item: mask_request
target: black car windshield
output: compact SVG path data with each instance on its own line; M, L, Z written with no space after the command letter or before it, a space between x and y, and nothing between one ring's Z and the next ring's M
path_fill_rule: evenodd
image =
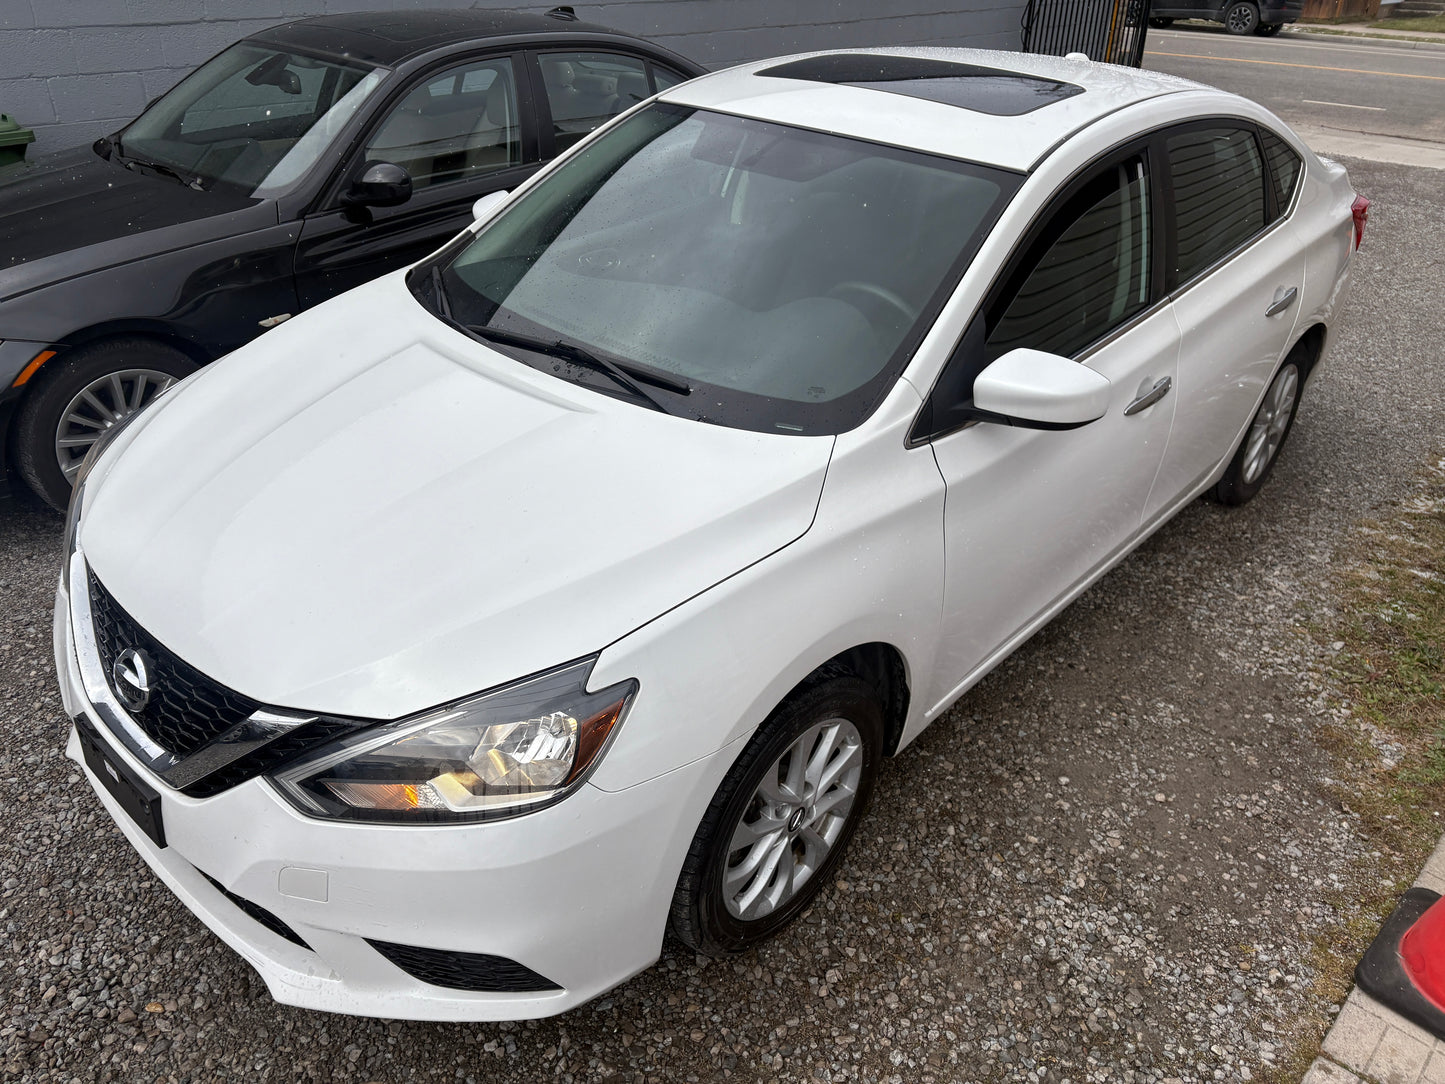
M543 369L623 394L592 367L559 365L556 350L517 348L518 337L601 355L647 386L649 396L675 414L756 431L812 433L844 432L867 418L895 379L1020 179L1007 171L772 123L657 103L633 115L557 168L474 238L439 254L440 274L425 266L411 279L416 296L449 321L497 344L512 339L508 353Z
M258 197L278 194L304 176L383 78L383 69L324 59L243 41L226 50L189 75L120 133L118 150L123 161L140 163L205 188L217 183L241 188Z

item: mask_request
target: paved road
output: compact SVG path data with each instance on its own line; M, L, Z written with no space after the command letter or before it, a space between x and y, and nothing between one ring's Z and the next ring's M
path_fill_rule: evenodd
M1317 35L1282 35L1274 38L1236 37L1221 29L1150 30L1144 67L1215 85L1258 101L1289 123L1318 152L1445 169L1445 49L1415 50L1368 42L1331 40Z
M1323 654L1298 626L1331 621L1330 569L1359 520L1410 492L1413 476L1445 443L1445 314L1438 302L1445 195L1437 171L1349 162L1353 181L1376 201L1346 324L1269 483L1256 502L1235 511L1197 501L985 681L886 770L871 813L835 884L793 929L736 961L705 962L669 943L660 964L596 1002L559 1019L520 1025L435 1025L349 1019L275 1006L242 961L198 923L140 863L61 752L66 728L51 672L49 628L61 524L53 514L0 505L0 1008L0 1081L200 1084L309 1081L468 1084L868 1081L872 1084L1128 1084L1246 1080L1285 1057L1298 1030L1318 1037L1330 1015L1312 989L1310 942L1350 921L1360 885L1413 877L1418 864L1374 847L1358 817L1329 796L1330 761L1317 739L1327 709L1311 669Z

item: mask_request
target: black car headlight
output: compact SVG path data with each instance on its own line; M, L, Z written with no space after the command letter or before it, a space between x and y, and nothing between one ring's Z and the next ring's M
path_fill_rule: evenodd
M637 691L637 682L628 680L592 694L585 690L594 657L413 717L350 734L272 776L273 782L294 805L311 816L389 823L467 822L521 814L562 799L580 785L597 762Z

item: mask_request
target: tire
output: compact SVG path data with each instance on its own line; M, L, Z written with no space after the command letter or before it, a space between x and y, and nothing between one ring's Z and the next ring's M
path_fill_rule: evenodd
M1260 23L1254 30L1254 35L1267 37L1279 34L1283 28L1283 24L1279 23Z
M1237 35L1248 35L1253 33L1259 24L1259 8L1249 0L1237 0L1226 7L1223 19L1224 25L1229 33Z
M1148 26L1155 29L1166 29L1173 25L1174 21L1174 17L1168 17L1157 16L1148 18Z
M868 804L881 759L884 725L882 708L872 687L851 675L834 675L802 690L783 703L757 732L731 768L709 806L691 844L674 893L670 919L674 935L698 953L718 957L745 950L773 934L803 911L833 874ZM832 809L814 814L815 785L821 775ZM760 825L771 826L761 834L754 830Z
M1267 480L1290 433L1297 413L1305 374L1303 353L1297 350L1291 352L1274 376L1224 475L1210 494L1220 503L1230 506L1241 505L1254 498Z
M72 477L95 437L120 419L149 404L162 391L197 368L196 362L179 350L151 339L127 338L96 342L62 355L41 369L35 385L21 404L14 435L16 465L28 485L50 505L63 511L69 500Z

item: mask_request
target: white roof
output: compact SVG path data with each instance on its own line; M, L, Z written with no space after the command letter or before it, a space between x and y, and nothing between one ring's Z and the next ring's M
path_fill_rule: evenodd
M1113 65L1041 55L961 48L884 48L800 54L741 65L684 83L662 94L663 100L880 142L1022 171L1029 170L1064 139L1097 120L1124 107L1162 95L1210 88L1174 76ZM804 58L832 54L929 58L1055 80L1082 88L1084 92L1015 116L1001 116L902 94L841 84L762 75L758 72Z

